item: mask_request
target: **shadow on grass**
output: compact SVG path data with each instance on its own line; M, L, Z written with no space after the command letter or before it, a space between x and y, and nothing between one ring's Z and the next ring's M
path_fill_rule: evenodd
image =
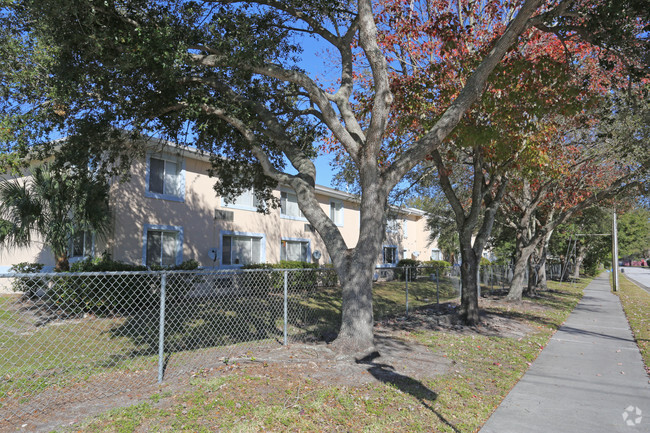
M382 355L376 351L360 359L356 360L356 364L361 364L368 365L367 371L374 377L381 382L395 387L401 391L414 397L427 409L437 416L439 420L456 432L460 431L454 426L441 414L434 409L433 404L439 395L427 387L422 382L396 372L393 366L386 364L373 362Z

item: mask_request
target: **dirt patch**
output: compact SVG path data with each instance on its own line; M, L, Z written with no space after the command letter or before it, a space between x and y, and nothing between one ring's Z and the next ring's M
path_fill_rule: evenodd
M535 331L531 326L519 320L494 312L489 311L490 307L497 305L502 306L503 302L498 304L490 300L481 300L480 324L473 326L467 326L463 324L458 312L458 303L454 302L443 303L438 306L434 304L417 308L407 316L403 316L387 319L379 322L378 326L394 332L399 331L406 333L422 331L441 331L467 335L471 334L509 338L519 338L527 336ZM517 304L517 311L531 311L540 307L528 300ZM526 303L531 305L523 305Z
M334 385L357 386L372 382L383 381L388 378L403 376L418 380L445 373L451 365L449 359L432 351L419 343L395 336L386 329L377 328L375 340L376 351L363 358L338 353L333 351L324 343L308 345L292 345L271 350L259 354L255 361L267 364L279 364L299 375L316 380L326 385Z

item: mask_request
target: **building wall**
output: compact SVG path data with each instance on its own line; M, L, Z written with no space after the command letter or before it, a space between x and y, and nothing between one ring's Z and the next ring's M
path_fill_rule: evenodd
M111 186L110 205L112 216L112 233L107 240L95 239L95 256L107 251L117 260L137 264L145 263L146 230L179 230L182 234L182 251L178 260L196 259L201 266L227 268L236 266L222 264L223 237L228 235L250 234L263 236L264 244L262 261L272 263L280 261L281 244L283 240L308 242L310 259L314 251L321 251L322 257L317 263L324 264L331 262L322 239L311 229L307 219L282 217L280 209L271 209L267 216L254 210L226 204L213 190L214 180L207 175L210 163L206 160L188 153L183 156L153 153L145 160L134 163L132 167L130 181L123 183L116 182ZM387 232L384 245L395 245L399 250L398 259L405 258L429 259L431 250L424 215L411 213L399 215L398 231ZM150 175L148 162L150 156L176 161L183 170L183 198L153 196L148 192L147 183ZM12 250L0 249L0 263L5 271L10 265L21 262L40 262L50 266L54 264L51 253L36 241L30 248ZM339 228L348 247L353 248L358 241L359 229L359 215L358 204L351 199L343 199L340 192L334 199L343 202L343 223ZM317 198L324 212L330 216L330 202L333 198L325 193L317 193ZM217 249L217 257L214 261L209 253L211 249ZM275 195L280 198L281 191L276 191ZM382 257L378 257L378 264L382 264Z

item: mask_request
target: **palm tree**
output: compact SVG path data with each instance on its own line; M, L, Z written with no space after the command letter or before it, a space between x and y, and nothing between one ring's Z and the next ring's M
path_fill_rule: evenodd
M53 251L57 271L69 270L68 253L70 241L75 234L83 230L90 230L99 235L105 235L108 229L110 219L108 206L109 186L105 180L96 177L87 171L70 169L57 170L53 166L45 164L34 168L30 177L22 183L16 179L0 182L0 244L16 247L29 246L34 235L40 235L44 243Z

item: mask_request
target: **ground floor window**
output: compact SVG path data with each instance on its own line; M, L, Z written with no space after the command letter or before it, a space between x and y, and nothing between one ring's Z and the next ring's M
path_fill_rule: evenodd
M398 260L397 257L398 256L397 251L397 247L395 246L384 246L383 249L383 264L396 264Z
M262 252L263 240L261 236L237 235L224 235L222 238L222 265L243 265L262 262Z
M178 228L159 228L154 226L146 229L145 250L145 265L149 267L154 266L172 266L180 263L182 259L182 231Z
M281 241L281 260L292 261L297 261L308 262L310 258L309 253L310 246L309 245L309 241L305 240L291 240L287 239Z
M69 255L70 255L70 258L85 257L93 255L94 245L94 238L92 232L87 230L79 230L72 236Z
M440 250L438 249L432 249L431 252L431 260L435 260L437 261L442 260L442 255Z

